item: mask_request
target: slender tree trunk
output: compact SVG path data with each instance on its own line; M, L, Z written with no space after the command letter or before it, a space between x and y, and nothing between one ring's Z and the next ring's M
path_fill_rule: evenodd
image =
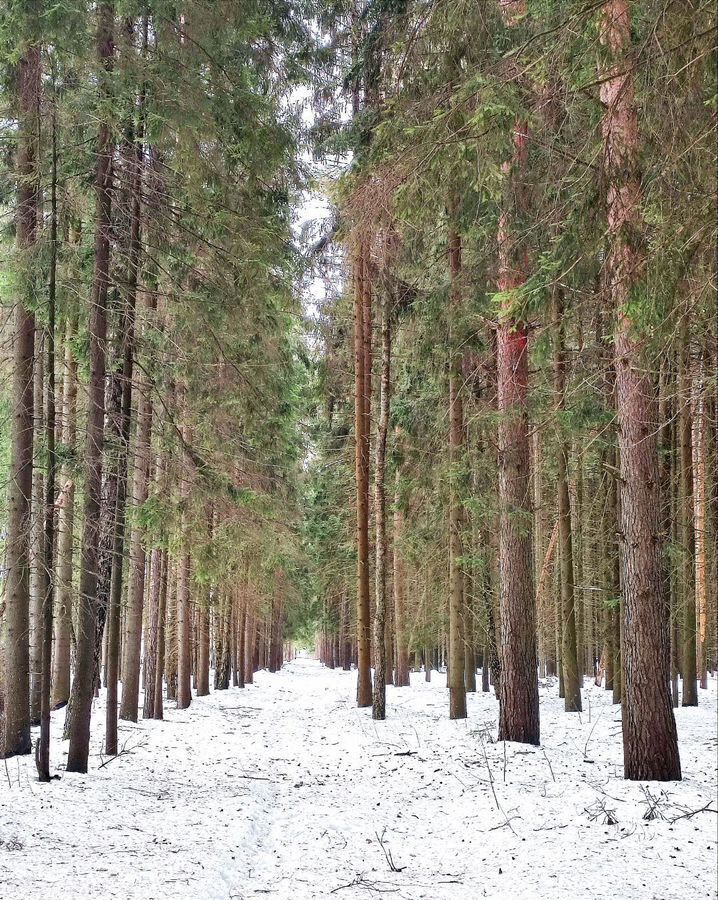
M463 628L464 610L464 576L461 559L463 551L462 544L461 470L463 466L464 449L463 432L463 403L460 392L461 376L460 358L454 345L453 334L450 334L449 389L449 464L450 468L449 535L449 670L447 679L449 690L449 715L452 720L466 718L465 653ZM459 235L452 227L448 237L448 251L451 286L450 332L455 332L454 320L460 314L461 298L461 244Z
M69 467L62 472L63 485L59 501L55 615L54 626L54 650L52 680L52 708L57 709L66 705L70 695L70 661L72 616L75 483ZM73 340L77 330L77 321L74 315L68 322L65 337L65 367L63 397L62 442L66 450L75 451L77 418L77 363L73 350Z
M157 637L157 653L155 669L154 703L153 718L159 720L163 719L163 679L165 664L165 630L168 590L169 560L167 552L164 548L161 552L161 579L158 610Z
M586 593L584 588L585 570L584 561L588 544L588 535L583 516L584 512L584 482L583 461L580 445L576 450L575 505L575 514L572 520L573 552L575 574L574 601L576 612L577 634L577 648L581 646L581 655L579 659L580 673L595 677L596 649L594 621L592 605L586 601ZM562 615L557 624L561 630Z
M397 663L396 686L410 686L409 667L409 656L406 626L406 590L405 567L401 546L404 525L403 514L400 504L400 489L401 475L399 466L397 466L395 477L394 512L393 517L393 583L395 614L394 618L397 654Z
M366 414L365 335L365 314L366 292L364 283L366 275L364 258L367 251L365 243L361 241L357 247L354 265L354 349L355 371L355 457L357 501L357 704L360 708L372 705L372 695L370 655L369 540L368 478L369 472L368 456L369 452L368 418Z
M33 364L35 321L30 305L24 297L15 307L12 400L13 404L8 500L8 525L6 547L6 562L4 634L4 683L5 699L3 740L0 744L0 754L6 757L31 751L29 690L29 554L28 539L30 523L33 455ZM31 256L36 240L38 207L37 166L37 138L41 80L40 44L32 43L25 51L18 64L19 124L17 155L18 183L16 237L18 249L25 258Z
M168 550L168 589L166 605L165 626L164 657L165 662L164 673L168 700L176 700L176 694L177 651L176 630L177 569L176 563L169 555Z
M237 665L238 653L237 649L238 639L237 610L237 598L234 591L231 596L230 615L230 651L232 679L232 686L237 687L239 682L237 671ZM271 661L269 667L271 672Z
M95 633L93 682L99 687L103 641L109 610L115 559L114 550L118 527L118 499L122 460L127 455L122 446L123 429L122 416L123 403L122 398L124 388L122 374L124 354L123 347L128 326L128 317L125 301L121 298L113 342L113 351L105 397L104 462L104 478L100 516L100 533L98 555L97 611ZM118 563L122 564L122 555L120 551Z
M247 615L246 584L243 588L240 599L238 615L237 659L238 681L238 687L245 688L246 656L246 649L245 638Z
M702 360L698 359L692 379L691 397L693 433L692 440L693 492L693 523L695 539L695 616L697 620L696 648L697 674L701 689L707 689L706 647L707 597L707 556L706 552L707 532L706 499L707 495L706 472L706 438L705 393L703 381Z
M619 533L620 525L618 471L618 457L616 445L609 450L609 492L607 510L609 525L613 539L611 543L609 575L609 590L613 603L612 615L614 659L613 670L613 690L612 703L619 704L622 698L623 670L622 659L622 634L623 606L621 578L621 545Z
M245 619L245 631L244 635L245 647L245 667L244 678L245 684L253 684L253 674L254 646L256 631L256 625L254 608L252 599L248 595L247 600L247 611Z
M231 614L229 597L225 594L220 595L218 607L218 613L215 675L214 690L225 690L229 688L231 663L230 652L230 626Z
M682 650L683 706L697 706L696 634L695 549L692 443L693 431L691 397L690 352L687 328L684 327L680 363L679 385L680 395L679 427L680 431L680 465L681 503L680 520L682 563L682 592L683 606L682 629L683 637Z
M198 624L199 638L197 672L197 696L206 696L210 694L209 685L209 604L212 592L211 587L207 592L206 599L198 604ZM239 676L241 650L240 646L243 642L239 641L237 649L237 671Z
M636 780L673 780L681 777L676 728L669 691L668 618L662 605L660 511L654 382L642 357L641 346L627 307L642 279L645 261L633 235L641 229L638 119L633 87L630 9L628 0L609 0L601 9L600 37L611 58L609 71L603 75L600 93L603 106L604 166L607 186L609 251L607 261L607 282L617 319L615 335L616 393L620 455L620 498L624 608L623 658L624 682L622 710L625 778Z
M127 292L120 327L124 330L121 343L122 365L121 412L119 419L120 431L117 464L116 510L112 552L112 575L108 608L107 662L106 753L117 754L117 690L120 662L120 622L126 523L126 510L128 479L128 456L130 436L136 321L137 294L142 248L142 204L144 149L144 113L145 91L142 87L139 94L137 126L130 129L128 151L130 232L127 277ZM148 38L148 17L145 12L142 22L141 50L146 53ZM146 427L151 434L151 419L148 427L138 416L138 433ZM144 305L151 309L155 306L154 293ZM147 438L147 454L149 455L149 432ZM148 710L148 702L145 698L144 709ZM132 23L127 28L131 35Z
M561 658L563 664L565 712L581 712L581 682L576 640L576 619L571 510L568 477L569 443L565 435L559 434L557 453L557 478L560 575L560 590L562 606L562 645ZM560 287L554 288L554 386L557 413L560 418L565 409L565 351L563 298Z
M119 718L137 722L139 694L142 628L145 585L146 555L140 527L133 524L130 534L130 542L127 599L125 614L125 636L122 669L123 687ZM144 378L140 375L139 400L135 448L132 495L135 508L140 506L147 500L149 468L149 450L151 426L151 402L147 394L143 396Z
M391 380L391 314L390 299L385 293L382 299L381 312L382 358L381 364L380 403L376 446L375 479L376 559L376 607L374 625L375 666L373 692L372 717L376 720L384 720L386 716L386 676L387 660L385 636L387 613L387 543L385 475Z
M531 448L532 456L534 525L533 531L534 541L534 577L536 588L537 638L539 674L549 675L549 660L550 654L548 648L550 643L547 631L547 599L544 584L541 578L544 556L546 516L543 508L542 493L542 468L541 435L538 428L533 431Z
M94 690L94 652L97 594L98 553L102 480L102 458L104 431L104 396L107 314L107 298L110 262L112 141L109 123L101 118L98 134L95 185L97 209L95 231L95 267L90 318L90 368L89 403L85 450L86 476L80 584L77 622L75 675L72 688L73 703L67 771L86 773L89 752L91 706ZM98 4L97 52L100 65L108 74L112 66L113 43L114 5L111 1ZM101 91L105 96L108 88L104 82Z
M147 644L145 650L145 664L143 710L143 718L153 718L155 703L156 675L157 670L158 652L160 597L163 576L162 567L162 552L160 548L154 548L150 555L150 583L148 599L148 615Z
M499 551L501 626L501 666L499 739L538 744L540 737L536 650L535 602L532 565L531 502L530 458L527 410L528 396L528 338L526 325L512 318L509 299L497 331L497 360L499 423L499 498L500 516ZM508 203L499 219L499 291L508 293L525 282L527 263L525 251L516 245L512 207ZM512 184L519 178L526 164L527 144L527 124L519 120L514 127L514 155L505 168ZM519 197L514 202L520 208L521 202Z
M33 726L40 724L40 715L42 610L46 585L44 574L45 555L44 548L45 504L45 481L43 469L35 453L35 462L33 466L30 544L30 627L29 631L30 651L30 719ZM45 383L44 350L44 329L36 326L35 339L35 359L33 377L34 447L42 447L45 430L44 390Z
M178 565L177 609L178 664L177 709L186 709L191 703L191 663L190 644L191 622L191 588L190 583L191 561L189 552L185 549L180 558ZM231 601L230 606L228 629L228 645L231 635ZM183 534L182 543L186 546L187 539Z
M55 500L57 465L56 445L55 345L57 250L58 233L57 186L57 131L55 97L54 71L51 122L50 250L48 289L48 319L46 331L46 360L47 380L45 404L45 437L47 456L44 508L44 528L43 595L41 629L40 737L36 750L36 764L39 780L46 783L51 780L50 769L51 684L52 664L53 610L55 527Z
M137 722L139 695L141 643L145 586L146 552L144 547L142 530L138 524L133 524L130 532L128 582L126 610L125 641L122 669L123 687L119 718ZM140 371L137 381L138 404L132 484L132 502L135 509L140 507L147 501L150 464L152 421L153 411L149 380L144 371ZM151 301L146 307L151 310L153 306Z

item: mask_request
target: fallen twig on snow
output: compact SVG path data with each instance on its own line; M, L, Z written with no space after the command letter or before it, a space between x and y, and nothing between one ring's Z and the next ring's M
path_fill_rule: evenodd
M511 832L515 834L515 832L508 817L502 808L498 800L494 784L493 774L491 770L485 745L482 739L481 744L482 750L489 777L489 782L493 796L497 809L504 817L504 824L508 826ZM506 743L504 740L504 781L505 779L506 753Z
M618 822L615 809L608 809L605 800L597 799L595 803L584 809L591 822L597 821L603 815L603 820L601 824L610 825L616 825Z
M554 783L556 782L556 779L549 759L546 753L545 748L543 748L543 754L546 760Z
M99 755L101 760L98 770L108 765L113 761L123 756L132 754L135 750L140 749L147 745L147 738L139 741L131 747L127 746L129 739L129 737L123 744L118 753L103 760L102 751Z
M672 824L681 819L689 819L702 812L709 812L718 813L718 810L711 808L712 800L702 807L694 810L689 810L678 816L670 820L671 824Z
M396 885L392 885L388 882L374 881L368 881L362 873L358 873L351 882L337 886L328 893L333 894L345 889L360 886L365 888L370 891L374 891L382 893L397 893L399 889Z
M406 866L397 867L395 863L390 849L385 845L384 836L387 832L385 827L380 838L378 832L375 832L376 837L383 852L387 862L392 872L398 873L404 870Z
M602 711L597 718L590 731L585 744L584 749L583 756L584 762L593 762L593 760L588 759L587 754L588 746L593 733L601 718L603 714Z
M659 808L659 805L664 798L665 800L665 795L653 796L647 786L643 785L642 784L641 789L645 798L648 807L642 818L646 821L652 821L656 819L663 819L665 818Z

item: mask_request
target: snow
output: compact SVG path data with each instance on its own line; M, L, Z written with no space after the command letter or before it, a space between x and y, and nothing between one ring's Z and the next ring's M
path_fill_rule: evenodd
M90 772L86 777L62 772L68 745L60 740L62 712L53 715L53 762L63 777L49 785L38 784L31 757L10 759L0 774L0 894L3 900L70 898L204 898L221 900L392 897L408 900L474 900L478 898L711 898L716 896L716 681L712 677L697 709L677 709L684 782L635 784L621 779L620 709L610 704L610 693L586 684L583 715L564 714L555 683L541 685L541 748L495 742L498 706L492 694L469 695L467 721L450 722L444 677L412 674L412 688L388 688L388 719L380 724L354 705L355 673L327 670L314 660L298 659L276 674L258 673L255 685L211 694L184 711L167 708L165 722L120 723L120 742L128 751L100 769L105 699L95 701ZM657 800L656 817L648 820L649 794Z

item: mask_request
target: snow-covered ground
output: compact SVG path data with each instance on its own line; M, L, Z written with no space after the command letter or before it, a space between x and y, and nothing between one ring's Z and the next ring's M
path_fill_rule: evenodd
M541 748L496 743L497 705L493 695L470 695L467 721L449 722L443 676L434 675L431 686L413 674L411 688L388 688L388 721L374 724L369 711L354 708L355 674L324 669L315 661L300 658L278 674L258 673L255 685L194 700L189 711L167 710L165 722L120 723L120 741L128 751L100 769L104 701L98 700L93 718L91 770L87 776L63 774L67 745L56 738L52 758L63 777L47 786L37 783L31 758L11 759L0 773L0 895L4 900L174 898L309 900L322 897L474 900L478 898L671 898L713 898L716 893L716 681L700 697L700 708L677 710L684 778L682 784L628 783L621 779L620 714L605 691L586 685L583 715L565 715L554 684L541 687ZM56 737L60 730L62 712L52 721Z

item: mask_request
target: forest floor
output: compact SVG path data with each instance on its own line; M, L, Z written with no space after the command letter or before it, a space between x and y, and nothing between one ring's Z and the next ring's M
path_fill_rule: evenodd
M0 775L0 894L4 900L178 898L308 900L327 897L468 900L479 898L671 898L714 898L716 886L716 680L700 693L700 708L676 710L684 778L682 783L629 783L621 779L620 713L607 692L586 684L583 714L564 714L555 683L541 685L541 748L495 742L498 708L493 694L469 696L469 719L451 723L443 676L412 675L412 688L388 688L388 719L380 724L354 705L355 673L329 671L313 660L298 659L278 674L258 673L254 685L194 700L189 710L167 709L165 722L120 723L120 741L126 752L102 767L103 697L94 704L90 773L85 777L62 772L68 744L59 740L63 712L53 715L53 761L63 778L48 785L38 784L31 758L11 759Z

